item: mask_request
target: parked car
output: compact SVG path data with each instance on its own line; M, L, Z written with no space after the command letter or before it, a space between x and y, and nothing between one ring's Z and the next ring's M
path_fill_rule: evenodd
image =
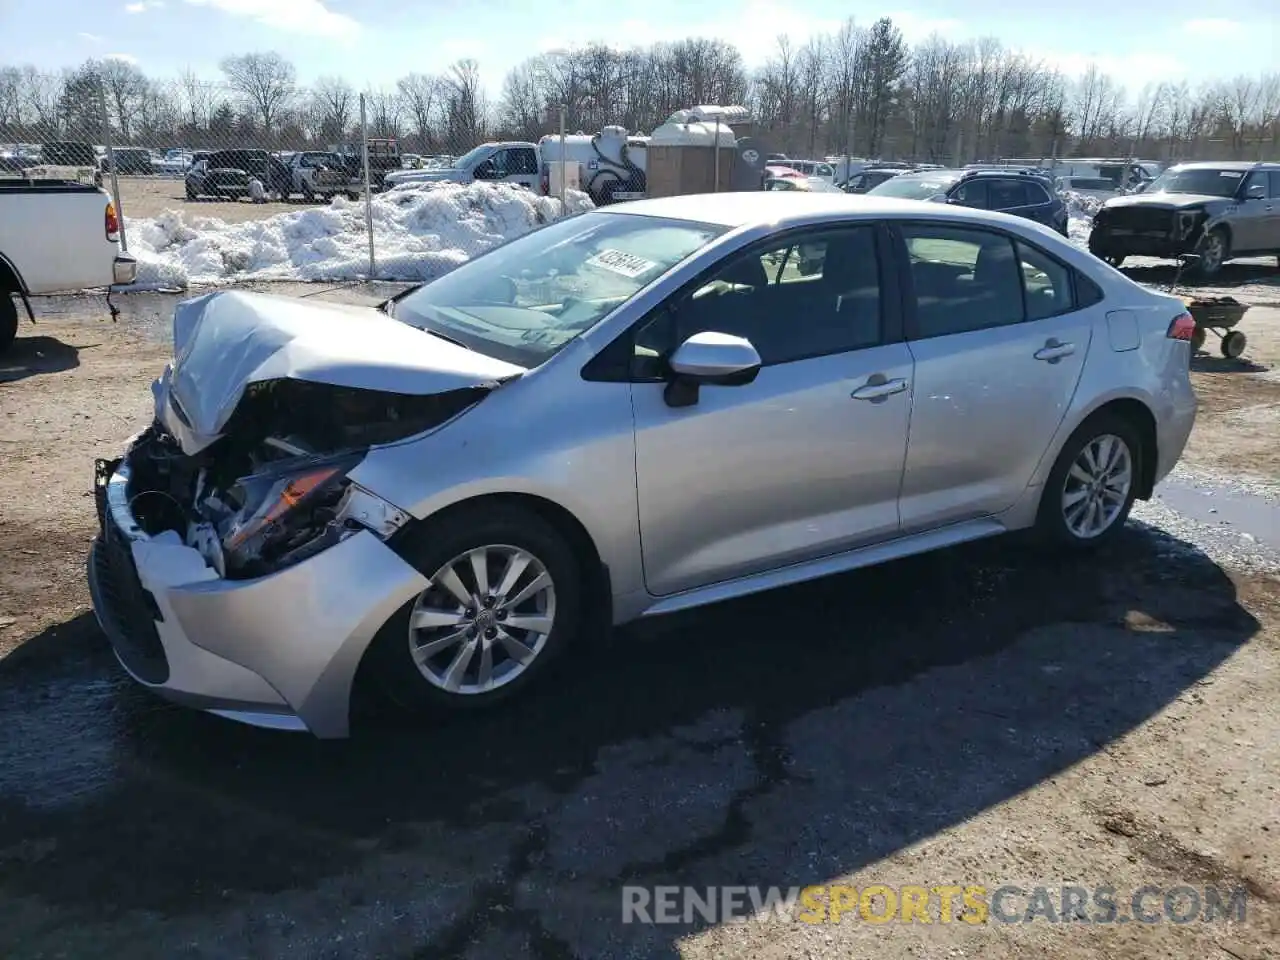
M329 200L343 193L353 200L358 197L362 188L360 180L352 176L342 157L335 153L315 151L304 151L289 155L286 164L290 177L290 194L300 194L309 202L319 199Z
M1130 255L1176 258L1189 252L1199 255L1192 268L1203 277L1215 276L1226 262L1233 258L1280 254L1280 163L1224 162L1185 163L1169 168L1140 194L1109 199L1094 218L1088 246L1092 252L1117 267Z
M94 166L97 154L92 144L76 141L55 141L41 145L39 164L49 166L89 167Z
M1065 203L1053 188L1051 179L1028 170L985 169L906 172L871 189L867 196L935 201L1001 212L1039 222L1066 236L1068 227L1068 213Z
M1069 176L1056 178L1055 188L1061 192L1067 192L1102 200L1107 200L1122 195L1123 189L1119 184L1107 178Z
M353 680L359 668L407 706L484 707L538 681L573 640L594 641L610 625L685 609L1027 527L1065 549L1090 549L1117 536L1135 498L1146 498L1179 458L1195 418L1188 345L1195 326L1179 299L1143 288L1038 223L956 206L818 193L754 191L641 200L550 222L374 309L227 290L185 301L174 312L174 359L155 387L155 422L117 459L97 465L101 533L93 546L89 580L95 610L123 665L139 682L173 699L244 722L346 736ZM806 279L785 266L799 243L823 245L823 269Z
M150 175L154 173L152 153L148 150L139 148L118 147L113 149L110 154L103 155L100 159L100 164L103 171L107 173L111 172L111 156L114 155L118 174L122 176L131 176Z
M269 192L287 195L291 187L291 177L288 170L280 160L269 155L267 151L258 149L236 149L211 152L206 159L193 161L185 177L185 190L187 199L192 201L204 196L220 199L238 200L248 196L250 179L257 178Z
M119 248L119 216L107 193L91 185L53 180L0 180L0 354L10 347L18 329L18 311L13 297L25 298L35 295L130 283L136 278L137 261Z
M384 184L387 188L414 183L471 183L478 180L524 186L530 189L540 189L542 181L541 162L538 145L532 142L512 141L481 144L460 157L450 167L392 171L384 175Z
M899 168L869 168L856 174L842 186L846 193L866 193L875 187L906 172Z

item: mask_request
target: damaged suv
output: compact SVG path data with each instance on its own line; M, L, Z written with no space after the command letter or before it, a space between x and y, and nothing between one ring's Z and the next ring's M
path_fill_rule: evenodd
M1105 543L1178 458L1194 420L1187 342L1196 327L1177 299L1147 291L1047 229L1025 220L959 207L824 194L757 192L639 201L552 222L373 309L239 292L218 292L181 303L174 316L174 358L154 386L155 417L118 459L97 462L95 491L101 529L88 573L95 611L122 664L136 680L176 701L257 725L344 737L357 670L407 707L480 707L531 684L576 637L644 616L675 611L1031 525L1069 549ZM896 277L913 277L914 293L901 297ZM802 247L815 269L797 270Z
M1206 278L1217 274L1231 258L1280 254L1280 163L1226 162L1193 162L1170 167L1140 193L1108 200L1095 216L1089 239L1089 251L1118 268L1129 255L1176 259L1185 254L1197 254L1194 271Z

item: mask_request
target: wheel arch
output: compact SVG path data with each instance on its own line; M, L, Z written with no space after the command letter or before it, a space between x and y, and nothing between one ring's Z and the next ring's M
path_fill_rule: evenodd
M27 290L24 282L18 270L4 253L0 251L0 295L15 294L26 294Z
M420 519L414 518L392 537L388 545L403 556L399 545L440 519L461 512L501 505L515 507L536 515L563 536L582 563L587 588L584 592L588 607L587 634L594 633L597 627L607 629L612 622L612 584L609 570L594 539L586 526L572 511L550 499L533 493L517 492L493 492L479 494L453 502L439 511Z
M1155 416L1149 405L1142 399L1134 396L1116 396L1104 400L1085 411L1067 430L1065 424L1060 436L1042 462L1042 480L1046 480L1067 442L1079 429L1100 416L1109 415L1119 416L1132 425L1138 433L1141 445L1139 453L1140 468L1136 498L1145 500L1150 498L1153 492L1158 461L1158 434Z

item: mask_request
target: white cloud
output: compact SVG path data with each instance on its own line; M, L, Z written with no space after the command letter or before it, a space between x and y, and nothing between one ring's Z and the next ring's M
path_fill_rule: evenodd
M582 28L572 19L554 34L534 42L537 53L578 48L591 43L601 43L616 49L627 49L680 40L691 37L715 38L729 43L739 51L748 67L758 67L777 53L780 36L785 34L797 49L814 36L833 34L841 28L842 20L806 17L802 12L788 10L786 17L779 20L777 4L753 0L729 23L719 20L698 21L695 17L681 21L677 24L652 22L642 19L627 19L609 27L607 36L602 36L599 27ZM759 27L763 24L777 24L775 29Z
M353 39L361 31L361 25L350 16L330 10L323 0L240 0L185 0L189 5L215 8L231 16L244 18L272 28L296 34L306 34L336 39Z
M1121 55L1099 55L1087 53L1027 51L1027 55L1073 79L1080 77L1093 67L1125 87L1129 94L1137 94L1146 84L1181 78L1188 72L1185 58L1176 54L1138 51Z
M133 14L140 14L149 10L163 8L165 4L164 0L138 0L138 2L134 2L127 4L124 8L126 13Z
M84 32L80 32L76 35L81 39L92 44L100 44L104 39L100 36L95 34Z
M136 56L126 53L109 53L104 55L104 59L110 60L114 60L136 66L139 62Z
M1243 36L1245 29L1241 23L1227 19L1213 18L1191 20L1182 24L1182 31L1195 37L1202 38L1224 39Z
M885 14L901 32L908 43L915 44L923 41L936 34L946 39L955 41L961 34L966 33L963 23L959 20L952 18L934 18L924 17L914 13L901 11ZM861 26L870 26L868 22L861 22Z

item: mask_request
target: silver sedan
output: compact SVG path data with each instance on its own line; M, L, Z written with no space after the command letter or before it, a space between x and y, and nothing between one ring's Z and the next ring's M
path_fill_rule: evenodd
M799 191L677 197L615 206L547 224L373 310L229 291L181 303L174 318L175 358L155 385L155 419L118 459L97 463L96 488L102 530L89 563L94 608L124 667L141 683L174 700L253 724L346 736L353 680L363 663L397 701L412 707L487 705L541 680L564 649L621 624L1028 527L1065 549L1090 549L1118 534L1135 498L1147 498L1180 456L1196 415L1187 367L1193 323L1179 300L1146 290L1049 230L1021 218L920 202Z

